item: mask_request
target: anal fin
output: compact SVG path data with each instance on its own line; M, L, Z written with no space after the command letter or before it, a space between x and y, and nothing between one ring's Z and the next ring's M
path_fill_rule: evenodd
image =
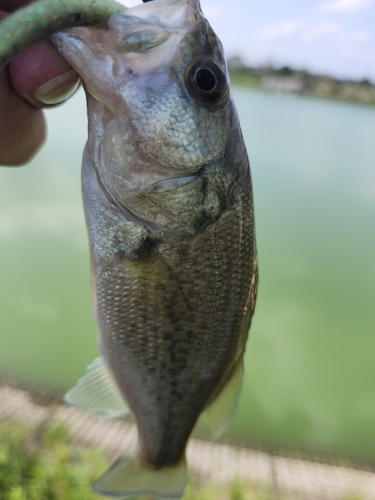
M101 357L94 360L87 368L87 372L69 392L65 395L64 400L68 403L76 406L98 416L109 419L122 417L130 412L112 376Z
M212 438L215 439L222 434L231 422L234 416L238 401L242 385L243 371L243 362L241 362L232 376L215 399L209 405L205 410L207 422L212 435Z

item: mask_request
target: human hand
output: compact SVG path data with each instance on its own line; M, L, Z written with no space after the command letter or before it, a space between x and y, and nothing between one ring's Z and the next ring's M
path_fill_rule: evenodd
M44 116L40 108L53 105L62 102L72 94L79 85L79 76L53 46L49 40L45 40L32 46L14 58L11 62L0 74L0 165L14 166L23 164L30 160L44 142L46 131ZM32 0L0 0L0 18L23 5L28 4Z

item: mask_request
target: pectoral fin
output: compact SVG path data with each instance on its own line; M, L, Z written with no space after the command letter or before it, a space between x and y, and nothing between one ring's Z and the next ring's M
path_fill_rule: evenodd
M213 439L215 439L221 434L222 434L231 422L233 418L237 405L242 385L243 371L243 363L241 363L219 394L205 410L207 420Z
M87 372L70 391L66 394L64 399L68 403L76 406L98 416L109 419L122 417L130 412L112 376L101 357L94 360L88 367Z

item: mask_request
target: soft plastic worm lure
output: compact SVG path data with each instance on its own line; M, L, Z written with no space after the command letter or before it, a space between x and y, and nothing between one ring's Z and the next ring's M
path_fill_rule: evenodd
M14 12L0 22L0 71L8 64L12 58L34 43L46 38L52 34L75 26L93 26L105 23L113 12L122 12L127 8L113 0L38 0Z

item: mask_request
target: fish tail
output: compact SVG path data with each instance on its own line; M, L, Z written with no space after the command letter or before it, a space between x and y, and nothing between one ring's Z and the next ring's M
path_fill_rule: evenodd
M145 495L149 495L161 500L169 500L178 499L183 496L186 479L186 461L185 456L176 465L154 469L148 467L139 460L136 450L117 458L110 468L93 484L92 489L94 493L109 497L115 499Z

